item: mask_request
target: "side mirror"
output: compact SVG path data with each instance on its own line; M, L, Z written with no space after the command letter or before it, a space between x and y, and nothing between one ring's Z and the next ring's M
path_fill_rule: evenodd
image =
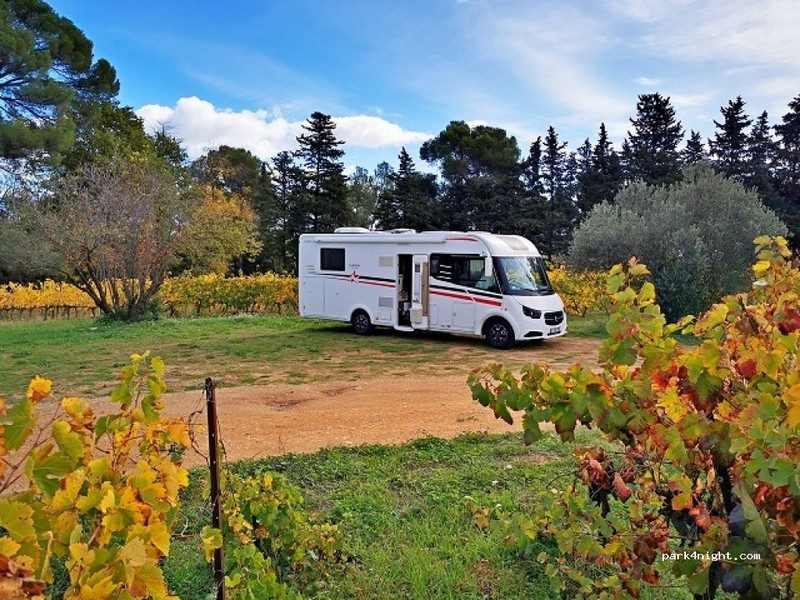
M493 260L491 256L487 256L486 258L485 256L485 275L490 278L493 274Z

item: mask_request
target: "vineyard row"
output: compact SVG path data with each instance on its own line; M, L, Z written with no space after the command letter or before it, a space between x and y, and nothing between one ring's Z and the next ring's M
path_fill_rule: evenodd
M193 316L249 313L264 314L291 314L297 312L297 278L268 273L261 275L230 277L211 275L171 278L164 283L157 297L162 312L169 316ZM0 321L30 318L56 319L99 315L95 305L87 294L71 284L47 280L41 283L22 284L12 283L0 286ZM552 283L564 301L568 313L581 315L601 310L604 296L603 274L592 272L572 272L560 266L549 271Z

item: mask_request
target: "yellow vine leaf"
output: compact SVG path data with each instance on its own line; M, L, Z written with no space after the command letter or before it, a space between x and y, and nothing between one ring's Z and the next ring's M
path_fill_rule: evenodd
M794 384L785 391L784 400L787 406L787 425L792 428L800 424L800 384Z
M27 391L27 398L34 402L37 402L48 396L52 390L52 382L38 375L36 375L29 384Z
M106 600L112 597L118 585L113 580L113 575L107 575L93 584L82 585L78 595L71 597L81 600Z
M76 397L64 397L61 402L62 407L69 416L78 424L82 426L85 426L93 422L94 416L92 409L84 399Z
M204 526L201 532L201 536L205 557L207 562L211 560L214 550L222 546L222 534L220 530L209 526Z
M164 555L168 555L170 547L170 533L165 523L161 522L150 523L148 527L150 535L150 542Z
M689 412L685 401L680 398L675 387L670 385L658 401L657 406L663 409L672 421L676 423L680 422Z
M168 427L168 433L170 440L184 447L189 447L191 443L188 424L183 421L172 421Z
M20 549L21 545L7 536L2 536L0 539L0 554L10 558L14 556L17 552Z

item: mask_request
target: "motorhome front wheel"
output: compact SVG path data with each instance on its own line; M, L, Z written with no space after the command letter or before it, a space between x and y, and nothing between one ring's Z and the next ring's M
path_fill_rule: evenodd
M367 335L371 333L373 329L373 326L368 314L363 310L359 310L353 313L351 322L354 332L360 335Z
M513 331L508 323L500 319L496 319L489 322L486 328L485 336L488 343L491 347L498 349L510 349L513 345L514 340Z

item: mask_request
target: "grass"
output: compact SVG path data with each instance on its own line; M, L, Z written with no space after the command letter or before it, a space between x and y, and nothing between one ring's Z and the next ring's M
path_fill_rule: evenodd
M401 358L403 364L439 364L445 366L453 362L444 353L458 344L466 345L479 357L497 357L481 340L460 337L457 343L450 336L439 334L408 334L380 329L374 336L361 337L351 334L347 324L303 319L295 316L237 316L154 320L129 324L85 319L70 320L5 322L0 325L0 393L13 397L20 395L33 375L42 374L58 382L60 393L99 395L107 393L113 384L108 377L125 364L130 353L148 350L163 357L168 365L167 377L172 389L185 389L198 386L207 375L220 376L223 385L281 382L298 383L331 378L331 364L343 365L343 371L334 374L357 379L360 371L347 372L347 367L355 365L374 376L396 368ZM604 319L600 317L574 317L570 323L570 336L602 336ZM513 365L515 350L503 355L503 360Z
M342 576L328 582L320 589L302 591L309 597L332 599L505 599L552 598L542 566L535 561L536 551L530 559L504 544L500 531L479 531L473 524L465 496L471 496L482 506L497 504L530 512L536 494L573 472L572 447L548 436L533 446L524 447L520 435L490 435L471 434L447 441L429 437L399 446L368 446L331 449L308 455L289 455L265 460L236 463L233 468L248 475L265 469L281 471L302 488L307 507L323 519L338 523L344 537L345 548L356 558ZM208 521L206 472L195 469L177 521L187 537L174 543L165 568L172 591L183 598L203 598L210 587L210 570L203 562L196 533ZM643 597L650 598L687 598L674 590ZM597 440L586 431L579 435L578 444Z

